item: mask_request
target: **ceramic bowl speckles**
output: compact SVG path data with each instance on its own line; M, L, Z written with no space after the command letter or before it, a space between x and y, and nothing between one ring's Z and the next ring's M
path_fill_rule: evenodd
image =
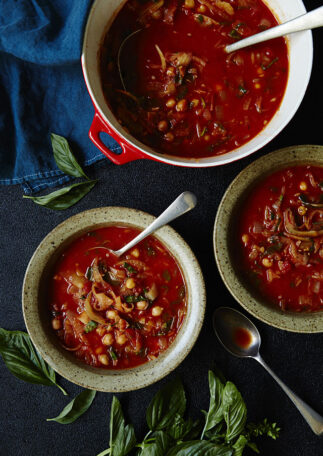
M268 324L281 329L295 332L308 333L323 332L323 312L309 313L300 313L284 312L266 302L265 298L260 296L257 291L244 282L235 263L236 255L232 248L235 231L234 229L235 217L244 198L256 184L277 170L291 166L308 164L323 166L323 146L311 145L303 145L280 149L264 156L254 162L242 171L233 181L225 193L219 206L215 221L213 236L214 253L220 274L226 286L234 298L249 312L257 318Z
M50 325L50 313L45 298L46 278L52 266L68 244L86 232L108 225L126 225L144 229L156 218L142 211L120 207L105 207L91 210L80 213L66 220L50 232L39 245L31 259L27 268L23 284L22 301L25 323L29 334L35 346L45 360L61 375L70 381L83 387L106 392L118 392L129 391L141 388L153 383L167 375L181 363L191 350L199 334L203 322L206 298L204 281L200 267L192 251L183 239L171 227L166 226L158 230L155 236L168 248L178 263L183 274L187 290L187 314L176 338L167 350L155 360L134 368L122 370L111 370L96 368L87 365L62 348Z

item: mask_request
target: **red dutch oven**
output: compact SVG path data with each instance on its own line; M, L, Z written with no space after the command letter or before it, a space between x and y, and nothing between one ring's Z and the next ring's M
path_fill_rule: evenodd
M95 115L89 133L90 138L100 151L114 163L120 165L138 159L150 159L174 165L190 167L206 167L222 165L245 157L258 150L274 138L286 125L291 119L297 110L304 96L309 80L311 72L313 52L312 35L310 31L306 31L293 34L287 40L289 55L289 74L286 90L280 107L272 119L260 133L249 142L225 154L199 159L180 157L162 154L142 143L127 132L119 123L110 109L104 97L99 70L100 47L109 27L120 9L124 4L126 0L96 0L91 9L85 30L82 54L82 65L85 81L95 109ZM271 0L266 2L281 23L305 13L305 8L301 0ZM106 133L115 139L122 148L122 154L117 154L107 148L100 137L100 133Z

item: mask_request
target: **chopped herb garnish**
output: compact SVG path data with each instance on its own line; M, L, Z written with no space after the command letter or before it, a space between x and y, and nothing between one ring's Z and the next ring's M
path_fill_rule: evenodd
M163 271L162 274L163 277L168 283L171 279L171 275L167 269Z
M291 288L295 288L296 286L294 282L290 282L290 286Z
M197 20L201 23L203 23L204 19L203 14L202 16L201 14L197 16Z
M88 280L93 281L93 271L92 267L88 267L86 271L85 276Z
M266 65L262 64L261 65L262 70L264 70L264 71L271 67L274 63L278 61L280 59L277 57L275 57L270 63Z
M98 325L98 323L92 320L88 323L87 323L84 329L84 332L87 333L92 332Z
M239 86L239 97L241 97L247 93L247 90L244 86L240 85Z
M265 250L264 255L267 255L272 254L276 252L278 252L282 249L283 245L282 243L274 243Z
M274 212L270 210L270 220L274 220L276 217L276 216L275 212Z
M119 286L121 282L115 278L113 276L108 270L102 277L104 281L108 283L113 286Z
M299 200L304 203L308 203L308 199L306 195L304 194L300 194L299 196Z
M207 131L207 127L204 127L201 133L200 132L200 137L203 137Z
M232 29L229 34L230 37L236 39L240 39L241 37L241 35L236 29Z
M112 347L109 347L108 352L112 360L114 361L118 360L118 356L117 355L114 351Z
M134 274L137 273L137 270L130 265L130 264L126 262L125 261L123 265L125 269L129 272Z
M172 327L173 323L175 319L175 317L171 317L171 318L167 320L167 321L162 324L161 331L159 331L157 335L165 335L169 332Z
M145 300L147 299L142 295L137 295L139 296L133 295L129 295L124 298L127 303L133 303Z

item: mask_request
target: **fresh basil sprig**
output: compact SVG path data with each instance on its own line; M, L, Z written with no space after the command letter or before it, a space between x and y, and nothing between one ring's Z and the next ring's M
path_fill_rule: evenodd
M75 204L87 194L90 192L97 182L97 180L90 180L81 167L73 154L67 141L64 137L52 133L51 136L52 147L55 161L59 169L70 176L84 178L87 180L80 182L62 188L49 194L42 196L31 196L23 195L23 198L31 199L34 203L53 210L64 210Z
M66 406L58 416L54 418L50 418L45 421L53 421L57 422L61 424L68 424L72 423L82 415L86 412L91 405L95 397L96 391L85 389L68 404Z
M33 200L37 204L53 210L64 210L70 207L75 204L81 199L93 188L97 181L98 180L91 180L70 185L46 195L37 197L23 195L23 198L27 198Z
M66 174L76 177L82 177L86 179L89 179L77 161L72 152L69 145L67 140L63 137L57 134L51 133L51 142L53 150L54 158L58 168Z
M67 395L66 391L56 382L56 376L55 372L41 357L34 347L27 333L20 331L8 331L0 328L0 353L4 362L11 373L21 380L32 383L50 386L56 385L65 395Z
M258 446L250 440L263 434L276 440L280 430L275 423L269 423L266 419L258 424L250 423L246 425L246 406L240 393L232 382L223 381L210 370L209 372L210 403L208 412L204 412L205 418L204 426L200 421L185 420L184 416L186 405L185 393L181 382L178 378L164 387L154 397L147 410L146 417L149 430L142 442L136 444L136 439L132 425L126 426L119 401L113 398L110 422L110 448L97 455L124 456L133 452L134 447L138 448L136 456L241 456L246 446L259 454Z

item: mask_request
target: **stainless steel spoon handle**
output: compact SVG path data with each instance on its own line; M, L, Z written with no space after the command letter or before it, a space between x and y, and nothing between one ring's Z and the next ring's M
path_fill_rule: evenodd
M316 412L307 404L301 399L286 385L279 378L265 362L259 354L254 357L267 371L276 381L283 390L291 400L307 422L315 434L319 435L323 435L323 417Z
M197 202L196 196L192 192L187 191L179 195L177 199L150 225L130 242L120 249L114 252L117 256L120 256L139 242L163 226L194 208Z
M259 43L268 40L286 35L290 33L311 29L323 26L323 6L315 9L310 12L295 18L289 21L279 25L241 40L225 47L225 52L230 53L251 45Z

